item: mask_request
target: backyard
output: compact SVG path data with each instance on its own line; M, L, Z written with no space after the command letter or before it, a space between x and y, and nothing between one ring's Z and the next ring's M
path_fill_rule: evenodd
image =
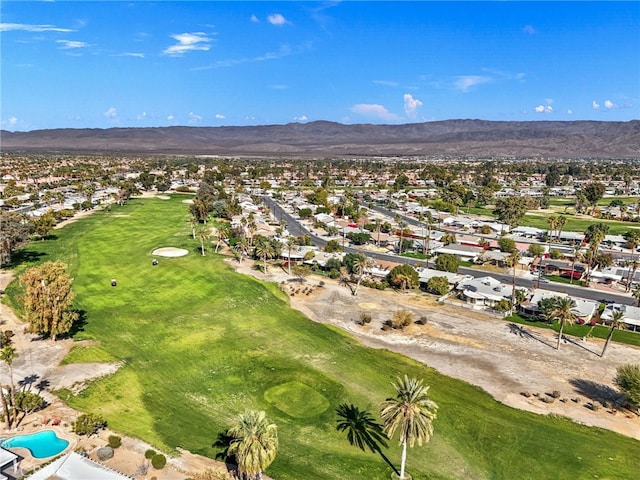
M390 351L368 348L338 328L312 321L288 306L289 299L274 285L235 272L211 248L205 257L199 255L199 243L191 238L187 209L180 196L169 199L135 199L108 212L102 211L59 230L47 241L33 242L19 258L18 273L36 262L58 258L69 264L78 296L76 304L85 319L74 339L95 341L94 345L73 349L65 362L124 362L116 373L97 381L77 395L66 389L57 393L75 409L102 414L114 430L146 441L170 454L178 447L213 458L219 450L211 446L245 408L262 409L278 425L280 441L278 456L266 473L277 479L389 479L390 469L379 456L350 446L343 433L336 432L336 407L347 401L376 414L380 402L394 393L390 383L403 374L424 379L431 387L430 394L440 407L431 443L408 451L408 469L415 479L632 478L640 468L637 441L606 430L579 425L564 417L539 415L502 405L478 387L440 374L418 362ZM153 266L151 252L160 247L186 248L191 253L181 258L162 258ZM394 439L385 454L397 464L401 452ZM15 281L6 291L14 308L19 289ZM111 278L117 279L117 287L110 287Z

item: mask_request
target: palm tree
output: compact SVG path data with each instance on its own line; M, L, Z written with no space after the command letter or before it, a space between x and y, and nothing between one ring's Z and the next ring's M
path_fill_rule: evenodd
M369 412L359 409L356 405L343 403L335 410L338 417L336 429L341 432L347 431L347 439L351 445L358 447L364 452L367 447L373 453L379 453L386 462L393 468L395 473L398 474L396 468L384 454L381 449L381 446L387 449L387 438L382 429L382 426L376 422Z
M278 447L277 426L268 420L264 411L257 411L251 410L238 417L237 423L228 430L227 434L232 438L229 446L228 453L236 458L239 472L248 478L258 480L262 479L262 471L268 467L275 458Z
M17 419L17 405L15 395L15 387L14 383L13 376L12 364L14 359L18 357L17 351L14 347L10 345L5 345L0 351L0 359L7 364L9 370L10 384L10 396L14 411L14 421L18 420ZM6 417L9 417L9 410L6 409L4 410ZM4 398L4 393L2 392L0 387L0 393ZM3 404L3 408L6 401L6 399Z
M205 225L201 225L197 228L196 233L196 238L200 241L201 255L205 257L205 242L209 237L210 234L209 227Z
M588 266L588 271L587 280L592 270L594 260L598 252L599 247L602 241L604 240L609 229L608 225L601 223L590 224L586 231L585 235L588 241L592 252L591 259Z
M551 216L547 218L548 225L549 223L549 228L547 236L549 252L551 249L551 243L553 236L553 232L557 230L558 226L558 217L556 216Z
M291 254L292 250L297 252L299 249L299 247L294 237L288 237L286 244L286 246L288 253L288 275L291 276Z
M612 317L610 327L610 331L605 342L603 349L600 356L603 357L606 351L616 329L623 329L627 325L623 321L624 316L624 312L621 310L613 310Z
M241 264L245 254L247 253L248 249L248 241L246 237L242 236L235 243L232 248L238 255L238 259L240 264Z
M370 268L372 264L372 260L360 252L356 257L353 264L353 269L356 274L358 278L355 289L353 291L353 295L356 295L366 269Z
M559 350L559 347L565 325L572 325L577 320L577 316L572 309L576 306L574 302L570 297L557 297L550 312L550 317L557 320L560 327L556 349Z
M263 260L264 269L264 273L267 274L267 259L272 259L275 255L275 249L272 243L267 238L261 237L256 243L254 249L255 255Z
M556 238L559 243L560 241L560 237L564 227L566 223L566 216L561 214L558 218L557 223L557 233Z
M404 238L403 239L404 229L408 226L407 222L401 219L398 221L399 235L400 239L399 244L399 249L398 254L401 255L402 253L403 242ZM401 218L399 216L399 215L397 217Z
M421 445L428 442L433 432L433 420L435 419L438 406L428 396L429 387L422 384L422 380L410 378L406 374L403 379L399 379L396 384L392 383L397 392L396 398L387 398L381 405L380 415L383 423L383 431L390 439L398 429L399 431L399 443L402 447L401 466L399 478L405 479L405 469L407 445L413 447L416 441Z
M638 283L631 293L632 297L636 298L637 300L637 306L640 307L640 283Z
M571 271L570 280L570 284L572 284L574 278L575 264L577 260L578 260L582 261L584 258L581 251L582 245L575 245L573 249L572 267Z
M516 268L520 261L522 257L519 251L516 250L510 254L507 259L507 263L511 266L513 270L512 281L512 292L511 307L512 313L515 308L516 304Z

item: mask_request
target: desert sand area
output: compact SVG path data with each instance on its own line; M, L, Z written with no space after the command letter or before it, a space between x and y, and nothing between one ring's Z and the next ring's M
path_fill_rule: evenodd
M640 440L640 417L624 409L611 408L612 403L622 398L613 381L617 367L627 363L640 364L640 348L611 342L604 358L599 356L604 344L603 340L594 338L582 339L567 337L556 351L557 334L551 330L512 324L489 314L451 305L441 305L424 293L401 293L390 290L380 291L361 287L354 297L350 289L324 277L311 276L303 285L295 281L281 269L272 266L266 275L254 269L251 261L244 260L241 265L230 260L230 264L239 272L286 286L283 291L290 293L290 305L315 321L334 325L357 337L363 344L375 348L384 348L407 356L425 364L448 376L463 380L484 389L498 401L512 407L542 414L555 414L565 416L585 425L601 427ZM412 325L403 331L382 330L383 321L391 319L393 312L402 309L411 310L416 320L424 316L428 320L425 325ZM357 324L361 311L370 314L373 322L366 326ZM551 403L544 402L553 391L560 391L561 397ZM314 287L311 294L300 293L306 284Z

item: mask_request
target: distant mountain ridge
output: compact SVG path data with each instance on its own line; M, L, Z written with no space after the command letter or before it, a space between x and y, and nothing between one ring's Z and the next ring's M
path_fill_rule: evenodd
M421 155L518 156L573 158L640 158L640 121L620 122L579 121L567 122L541 121L520 122L471 120L448 120L443 121L394 125L360 124L348 125L325 121L255 126L125 128L93 129L58 129L17 132L0 131L0 148L2 152L122 152L156 154L189 154L273 156L394 156Z

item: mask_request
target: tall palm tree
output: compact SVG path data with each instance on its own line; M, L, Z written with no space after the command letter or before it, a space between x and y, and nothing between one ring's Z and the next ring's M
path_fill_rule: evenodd
M423 385L422 381L405 375L403 379L398 379L397 383L392 383L397 392L397 397L386 399L381 405L380 415L383 423L383 431L390 439L398 429L399 431L399 442L402 447L400 478L405 479L405 470L407 445L413 447L416 441L421 445L428 442L433 432L433 421L436 417L438 406L428 396L428 386Z
M295 239L295 237L291 237L291 236L287 238L286 246L288 253L288 275L291 276L291 254L292 250L296 252L300 249Z
M10 384L10 394L11 402L13 406L14 417L13 421L17 421L17 407L15 395L15 388L13 376L12 364L14 359L18 357L18 354L15 348L11 345L5 345L0 351L0 359L7 364L9 370ZM9 411L5 409L4 411L6 416L9 417ZM4 397L4 393L0 390L0 394Z
M621 310L613 310L612 317L610 327L610 331L605 342L603 349L600 356L603 357L606 351L616 329L622 329L627 325L623 321L624 316L624 312Z
M515 308L516 304L516 268L520 261L522 257L519 251L516 250L510 254L507 259L508 264L512 267L513 271L512 280L512 290L511 309L512 313Z
M241 264L245 254L247 254L249 246L247 238L243 236L236 240L236 242L233 247L233 249L238 255L238 259L240 264Z
M232 438L229 446L228 453L236 458L239 472L248 478L258 480L262 479L262 472L274 461L278 447L277 426L268 420L264 411L257 411L251 410L239 416L237 422L226 433Z
M557 220L557 233L556 238L558 242L560 242L560 238L563 228L566 223L566 219L565 215L560 215Z
M609 226L603 223L590 224L586 231L585 235L587 239L590 246L590 250L592 251L591 259L588 266L588 272L587 279L591 272L595 258L597 255L599 247L603 240L604 240L609 229Z
M632 297L636 298L637 300L637 306L640 307L640 283L638 283L631 293Z
M576 261L583 261L584 257L581 251L582 246L581 244L579 245L575 245L573 249L572 267L571 271L570 280L570 284L572 284L574 278L575 266Z
M275 255L275 250L273 245L269 239L265 238L260 238L256 243L254 250L256 256L263 260L264 272L266 275L267 271L267 259L272 259Z
M559 350L559 347L565 325L570 325L574 324L578 317L574 312L575 302L569 297L557 297L550 312L550 317L558 321L560 327L556 349Z
M556 216L551 216L547 218L547 221L549 225L549 229L547 234L548 246L549 252L551 249L551 243L553 236L553 232L557 230L558 226L558 217Z
M358 253L356 257L353 264L353 269L357 276L357 281L355 289L353 291L353 296L357 295L357 292L362 280L364 274L367 269L371 267L373 261L368 257L361 253Z
M196 231L196 238L200 241L201 255L205 257L205 241L209 238L210 234L209 227L206 225L199 225Z

